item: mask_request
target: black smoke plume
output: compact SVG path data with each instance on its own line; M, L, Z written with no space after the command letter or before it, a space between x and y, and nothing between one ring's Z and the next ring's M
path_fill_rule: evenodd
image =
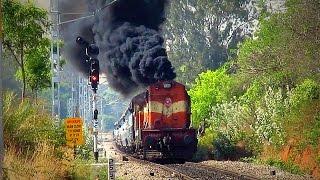
M65 28L66 51L74 63L82 72L86 73L89 67L82 59L85 54L84 49L78 46L75 41L77 36L82 36L87 40L97 45L100 49L99 59L102 73L106 74L109 84L116 90L125 95L129 95L137 90L160 80L170 80L175 79L176 75L164 47L164 40L161 34L161 26L165 19L165 9L167 2L166 0L118 0L110 6L104 7L110 2L103 0L88 0L87 3L89 11L96 12L95 18L84 20L76 24Z

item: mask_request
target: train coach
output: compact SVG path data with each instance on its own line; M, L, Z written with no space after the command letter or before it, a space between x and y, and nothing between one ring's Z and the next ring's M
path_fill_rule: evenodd
M162 81L149 86L146 91L133 98L129 106L120 119L120 120L115 123L114 133L113 131L115 142L118 148L128 153L131 153L142 158L150 160L163 159L175 159L186 160L191 159L193 155L196 151L197 145L196 130L190 127L190 119L191 111L190 98L186 91L185 86L175 81Z

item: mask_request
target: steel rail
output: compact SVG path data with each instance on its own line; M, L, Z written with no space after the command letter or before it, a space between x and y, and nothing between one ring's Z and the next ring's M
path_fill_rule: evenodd
M135 157L134 155L126 154L117 148L114 143L113 143L115 151L124 156L128 158L128 160L140 163L141 164L146 164L150 165L154 167L157 167L171 173L174 173L176 178L187 180L193 180L202 177L192 177L185 173L180 171L178 165L176 168L167 166L165 165L152 162ZM240 180L258 180L262 178L254 177L254 176L225 169L204 164L191 162L186 162L183 164L178 164L181 166L187 165L194 167L194 169L200 168L207 169L213 172L217 172L222 174L231 176L236 178ZM175 165L173 164L167 164L170 165Z
M114 142L113 144L114 148L115 151L123 156L124 156L130 160L137 163L150 165L154 167L159 168L167 172L174 173L177 178L185 180L192 180L195 179L183 173L171 168L164 165L163 165L149 161L141 159L138 158L132 155L128 154L126 154L117 148L117 147Z

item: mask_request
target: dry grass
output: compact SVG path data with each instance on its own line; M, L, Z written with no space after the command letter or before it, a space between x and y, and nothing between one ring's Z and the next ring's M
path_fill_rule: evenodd
M15 95L11 93L6 93L4 100L4 137L6 149L4 160L5 174L5 179L16 180L34 179L38 180L57 179L90 179L92 172L92 170L88 162L83 160L74 159L73 149L65 146L65 135L63 127L57 126L55 124L49 113L42 107L46 104L35 104L30 100L26 99L23 103L17 99Z
M63 179L67 177L70 170L72 166L72 159L73 161L72 155L70 158L71 150L65 149L64 155L63 159L58 159L55 155L56 150L51 146L43 143L38 145L37 150L33 152L24 152L23 154L13 148L9 147L6 150L4 161L5 172L8 179L17 179L21 180L26 179L40 179L38 180L47 179Z

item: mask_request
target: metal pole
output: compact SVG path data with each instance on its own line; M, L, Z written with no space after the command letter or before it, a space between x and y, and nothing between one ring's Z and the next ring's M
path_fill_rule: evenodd
M75 113L74 102L74 78L73 80L74 75L72 72L71 83L72 84L71 91L72 94L71 99L71 111L72 113L71 112L72 117L75 117Z
M55 90L54 85L54 65L55 61L54 58L55 60L54 53L54 44L53 40L55 35L54 33L54 29L53 24L51 27L50 25L51 37L52 40L51 45L51 72L52 76L51 85L51 90L52 106L52 117L55 117L55 105L54 88ZM54 14L53 12L54 8L54 4L53 1L55 0L50 0L50 8L51 18L52 22L54 18Z
M0 0L0 177L2 180L3 176L3 167L4 151L4 147L3 130L3 93L2 79L3 75L3 66L2 61L3 63L2 52L2 39L3 41L2 32L2 8L1 10L2 5L2 1Z
M61 69L60 64L60 43L59 45L60 41L59 42L60 38L60 28L58 24L60 23L60 16L58 12L57 14L57 18L56 16L57 20L56 25L57 37L56 42L57 40L57 57L58 55L57 60L57 78L58 76L57 88L58 110L58 114L59 120L61 117L61 110L60 93L60 73ZM59 0L56 0L57 11L58 10L59 12Z
M103 99L101 96L100 101L100 113L103 114ZM100 129L102 133L103 131L103 127L104 121L101 117L100 125Z
M59 22L60 20L58 0L50 0L50 4L51 20L53 22L51 28L51 56L52 60L51 64L52 80L52 116L56 118L60 119L61 112L60 111L61 107L60 100L60 69L61 71L60 64L60 47L59 41L60 37L59 32Z
M94 157L96 162L98 162L98 150L97 146L98 142L98 118L97 101L97 94L95 91L93 94L93 133L94 149Z
M79 114L79 117L83 118L82 115L82 108L83 104L82 104L81 89L81 79L79 75L78 76L78 101L77 105Z

